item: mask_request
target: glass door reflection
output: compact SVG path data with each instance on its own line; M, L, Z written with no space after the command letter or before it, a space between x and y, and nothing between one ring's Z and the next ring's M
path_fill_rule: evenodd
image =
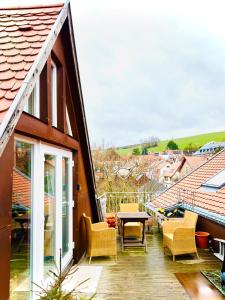
M55 229L56 213L55 215L56 207L56 158L54 155L46 154L44 156L44 276L47 277L49 270L55 269L55 262L56 264L55 255L55 240L56 238Z

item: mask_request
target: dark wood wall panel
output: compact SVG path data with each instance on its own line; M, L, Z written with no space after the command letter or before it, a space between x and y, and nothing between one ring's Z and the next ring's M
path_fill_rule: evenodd
M1 184L0 193L0 300L7 300L9 297L9 289L10 267L10 254L11 250L10 241L11 210L12 188L12 178L14 155L14 140L12 135L9 141L2 156L0 158L0 180Z
M11 241L10 237L11 231L10 233L11 228L9 225L5 227L0 229L0 279L0 299L3 300L8 300L9 298L9 292L10 272L10 257L11 245L10 241Z
M196 229L198 231L203 231L208 232L210 233L210 237L212 240L212 245L217 251L218 249L218 244L217 242L213 242L213 238L217 238L224 239L225 241L225 226L223 226L211 220L206 219L200 216L199 216Z

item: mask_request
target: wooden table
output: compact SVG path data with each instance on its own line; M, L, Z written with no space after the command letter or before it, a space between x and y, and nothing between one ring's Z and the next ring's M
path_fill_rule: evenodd
M125 246L141 246L145 247L145 252L147 249L147 245L145 239L145 221L148 220L149 216L146 212L137 212L133 213L129 212L118 212L117 215L117 219L118 217L121 221L122 229L122 251L123 251ZM138 222L142 223L143 227L142 228L142 239L140 240L129 240L125 239L124 232L124 227L127 222Z

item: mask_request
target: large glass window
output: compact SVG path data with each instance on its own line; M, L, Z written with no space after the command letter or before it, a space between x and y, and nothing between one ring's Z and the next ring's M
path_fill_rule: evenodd
M12 212L11 241L11 258L10 265L11 269L10 278L10 299L28 299L31 287L32 272L31 271L31 232L32 198L32 194L33 180L32 176L33 168L33 146L27 142L15 141L15 150L13 176Z
M56 157L53 155L45 154L44 159L45 157L44 166L44 220L45 218L44 227L44 272L46 276L50 269L54 269L55 265L55 224L56 218L55 214L56 206L55 208L56 198Z

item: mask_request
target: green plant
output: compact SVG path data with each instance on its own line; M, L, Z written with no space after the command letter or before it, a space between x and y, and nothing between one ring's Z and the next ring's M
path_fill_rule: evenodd
M167 145L167 149L173 150L177 150L178 149L178 145L172 140L170 140Z
M67 278L73 274L78 271L79 267L75 268L75 270L72 270L73 263L71 263L71 264L67 271L62 272L62 268L61 261L62 261L61 254L61 248L60 250L60 262L59 267L58 269L56 265L56 272L49 270L48 275L52 278L52 282L46 287L41 286L38 284L34 283L39 289L38 293L37 291L37 296L38 296L40 300L89 300L94 299L95 294L90 297L82 296L84 295L79 295L77 288L90 279L88 278L86 279L75 286L75 288L68 292L64 291L62 287L65 280Z
M132 155L140 155L140 149L138 148L134 148L132 152Z

